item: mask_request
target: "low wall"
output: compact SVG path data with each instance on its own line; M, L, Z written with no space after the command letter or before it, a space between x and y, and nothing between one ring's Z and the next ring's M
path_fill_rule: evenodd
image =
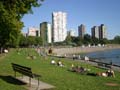
M99 51L109 50L114 49L120 48L120 46L105 46L103 47L72 47L66 48L68 47L64 48L53 48L53 53L57 54L58 55L70 54L81 53L87 53Z

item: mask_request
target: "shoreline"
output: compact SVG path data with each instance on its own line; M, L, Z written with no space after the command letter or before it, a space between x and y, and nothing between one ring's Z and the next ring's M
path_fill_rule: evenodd
M99 52L109 50L120 49L120 45L108 45L110 46L98 47L83 47L85 48L81 47L77 47L65 48L54 48L54 54L55 52L57 56L58 55L59 56L57 57L62 56L73 54L86 53ZM98 66L96 67L107 69L107 68L103 66L99 67L98 64L100 61L91 60L87 61L83 59L79 60L78 58L78 60L76 59L75 62L77 60L77 61L80 60L78 61L90 64L94 66ZM115 64L113 64L112 67L113 70L118 71L119 71L120 66ZM110 65L110 63L100 62L104 64ZM73 58L68 58L71 59Z
M116 49L120 49L120 45L106 45L108 46L104 46L98 47L99 46L93 47L73 47L59 48L53 48L53 53L57 55L63 55L61 56L68 54L73 54L86 53L96 52L100 51L111 50Z

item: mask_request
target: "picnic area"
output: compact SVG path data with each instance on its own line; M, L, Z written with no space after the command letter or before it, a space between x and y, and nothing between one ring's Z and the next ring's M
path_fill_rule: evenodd
M67 59L68 58L60 58L54 57L54 59L56 62L60 60L64 63L64 67L60 67L56 65L52 65L50 62L53 57L49 56L42 56L38 54L35 50L35 48L20 48L19 52L15 49L10 49L9 53L5 53L0 55L0 90L31 90L30 87L30 83L25 83L16 78L17 77L27 76L25 72L21 72L25 74L21 75L23 74L16 72L16 77L15 76L15 73L11 64L12 63L25 67L26 67L31 71L26 71L30 73L30 72L40 75L39 79L40 83L39 82L40 86L42 81L43 82L51 85L55 87L53 88L48 88L48 90L119 90L120 88L120 73L119 71L115 71L115 77L106 77L90 75L73 72L69 71L70 68L73 63L76 66L81 66L89 70L90 73L104 72L107 70L99 68L98 68L94 66L87 63L81 62L77 60L76 61ZM32 79L37 80L37 84L38 86L38 81L37 77ZM31 55L35 57L36 58L32 58L30 57ZM32 74L30 74L26 77L30 77L28 76ZM37 89L35 90L40 90L38 89ZM44 90L46 90L45 88Z

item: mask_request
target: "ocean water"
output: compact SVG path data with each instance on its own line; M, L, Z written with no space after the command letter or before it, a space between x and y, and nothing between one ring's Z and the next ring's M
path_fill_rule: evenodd
M86 54L87 56L95 60L97 60L103 62L109 63L112 62L113 64L120 65L120 49L116 49L112 50L109 50L97 52L91 53Z

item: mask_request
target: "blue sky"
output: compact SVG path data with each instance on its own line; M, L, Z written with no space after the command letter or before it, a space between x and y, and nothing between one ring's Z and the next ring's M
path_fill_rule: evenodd
M117 35L120 35L120 4L120 0L45 0L42 5L41 7L37 8L33 8L33 14L27 14L23 17L22 21L24 22L25 27L23 28L23 32L27 32L28 27L33 27L31 26L39 27L39 24L42 22L46 21L52 23L52 12L56 11L62 11L67 13L67 28L68 30L72 29L76 31L76 34L78 30L78 26L81 24L84 24L86 27L86 33L91 34L91 27L96 26L94 25L99 26L101 24L105 24L107 28L107 37L110 39Z

